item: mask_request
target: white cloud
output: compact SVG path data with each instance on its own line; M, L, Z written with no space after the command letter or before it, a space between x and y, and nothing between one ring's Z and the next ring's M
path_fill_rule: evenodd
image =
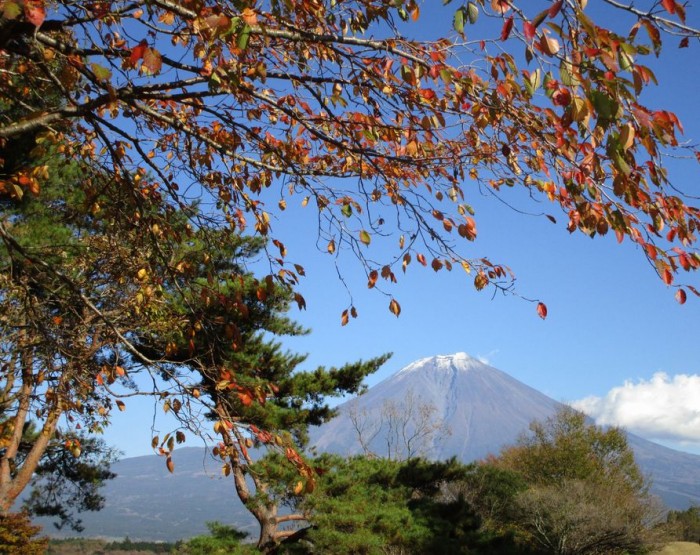
M603 397L588 397L571 404L595 419L598 424L621 426L638 435L651 439L696 443L700 445L700 375L689 375L681 374L670 377L665 373L659 371L649 381L641 380L636 383L627 380L622 386L613 388Z
M493 357L500 351L497 349L493 350L492 350L484 355L480 354L477 354L476 358L481 362L486 365L490 365L492 357Z

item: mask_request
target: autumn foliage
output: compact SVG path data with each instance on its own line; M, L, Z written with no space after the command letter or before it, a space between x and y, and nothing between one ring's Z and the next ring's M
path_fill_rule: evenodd
M4 553L22 553L28 555L39 555L45 553L48 543L48 538L42 537L37 537L42 527L32 525L28 515L25 513L8 513L0 516L0 544Z
M670 182L661 160L665 151L678 149L681 123L672 112L641 105L640 93L657 79L645 58L660 54L665 34L681 35L681 47L697 39L697 31L687 24L684 5L670 0L649 11L612 2L620 16L614 30L599 25L584 0L547 2L538 8L500 0L436 7L454 20L439 31L445 38L426 41L403 38L420 34L412 24L429 8L411 0L214 2L155 0L146 4L102 1L85 3L7 0L3 2L1 93L5 99L21 97L40 81L53 83L59 96L45 110L0 122L0 139L7 141L30 132L61 146L67 156L79 156L105 165L133 191L160 195L177 206L196 197L213 204L207 216L240 233L253 231L274 238L274 280L295 285L304 268L287 262L283 237L275 237L271 222L292 203L310 204L317 215L322 248L332 254L347 246L359 257L373 287L378 278L390 282L415 262L439 272L459 265L470 274L476 288L512 288L510 270L483 257L470 258L459 243L476 239L478 226L468 199L477 185L500 195L515 185L560 207L566 228L593 236L611 233L637 243L665 284L680 287L680 274L698 269L700 259L694 246L700 213ZM29 165L4 176L0 189L7 195L38 194L44 175ZM387 234L395 236L394 253L383 261L370 254L372 239ZM388 308L398 316L401 305L392 298ZM686 302L686 289L677 288L677 301Z

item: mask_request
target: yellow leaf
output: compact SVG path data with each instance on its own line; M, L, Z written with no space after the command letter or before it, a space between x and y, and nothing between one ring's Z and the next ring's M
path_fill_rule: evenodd
M627 151L633 144L635 136L635 132L634 128L631 123L628 123L622 127L620 131L619 141L620 145L624 151Z
M369 245L371 241L371 237L369 233L365 230L360 231L360 241L364 244L368 246Z
M398 302L394 299L392 299L389 305L389 309L394 315L398 317L400 315L401 309L401 308Z
M304 488L304 485L302 481L297 481L293 490L295 494L296 495L300 495Z

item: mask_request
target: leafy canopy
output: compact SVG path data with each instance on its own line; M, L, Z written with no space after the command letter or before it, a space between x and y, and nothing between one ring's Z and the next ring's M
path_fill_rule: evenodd
M505 515L505 521L521 530L538 551L563 555L646 553L655 540L648 527L661 515L661 511L648 492L649 484L636 464L624 432L618 428L603 429L589 422L584 414L564 407L557 414L543 422L533 422L530 435L525 436L514 446L506 448L491 464L520 474L529 486L514 497L510 513Z
M461 242L475 240L478 228L469 199L477 187L505 196L507 187L523 187L533 198L550 201L561 209L567 229L592 236L610 233L637 243L662 280L676 287L679 303L687 297L676 276L700 267L696 238L700 212L669 178L661 160L664 153L679 150L680 121L671 111L644 107L639 97L656 78L646 58L661 54L668 35L680 35L683 48L700 35L686 20L685 6L675 0L651 1L644 7L606 1L619 15L613 29L595 22L586 0L557 1L536 6L499 0L474 0L457 7L420 6L415 0L268 1L154 0L144 4L123 1L80 4L65 1L7 0L3 2L0 104L10 104L49 83L54 94L43 111L24 115L5 114L0 123L0 142L35 133L38 140L59 144L66 155L104 163L128 191L157 193L176 206L187 206L193 197L205 199L212 209L188 214L193 220L214 219L238 232L251 231L273 237L272 279L294 286L305 270L288 261L283 237L275 237L272 223L293 203L309 207L318 221L320 248L335 257L344 247L359 257L370 287L392 282L414 262L438 271L460 266L470 274L476 288L512 289L512 277L506 266L468 255ZM45 176L30 164L7 171L0 184L2 194L39 193ZM447 10L453 21L435 40L410 40L426 10ZM382 258L371 246L378 241L392 241L394 252ZM391 297L388 309L398 316L402 307ZM159 224L163 241L173 236L168 226ZM344 323L357 312L351 305L341 317ZM537 303L538 314L545 318L547 306Z

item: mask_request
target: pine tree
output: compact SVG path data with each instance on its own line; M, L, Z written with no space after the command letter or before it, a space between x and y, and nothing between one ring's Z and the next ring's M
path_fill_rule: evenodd
M233 477L238 495L260 524L259 548L268 550L292 532L278 529L282 523L305 519L302 514L278 516L279 499L272 493L276 486L272 472L262 471L249 449L263 447L282 454L299 477L298 488L313 491L315 473L298 452L306 444L308 427L328 421L336 412L328 406L327 398L361 391L363 379L387 360L387 355L334 368L320 367L308 372L298 369L307 357L284 349L278 338L299 336L309 332L286 315L295 297L292 290L269 279L260 281L244 266L264 248L264 242L258 239L236 236L226 231L199 229L170 254L182 272L163 284L163 304L139 338L139 348L146 358L154 358L165 352L168 359L160 374L165 383L164 394L167 410L172 410L187 428L207 435L196 415L199 406L192 399L199 399L208 409L207 418L213 422L213 432L219 439L213 453L221 459L224 473ZM171 454L175 443L185 438L180 432L153 440L166 457L169 468L174 468Z

